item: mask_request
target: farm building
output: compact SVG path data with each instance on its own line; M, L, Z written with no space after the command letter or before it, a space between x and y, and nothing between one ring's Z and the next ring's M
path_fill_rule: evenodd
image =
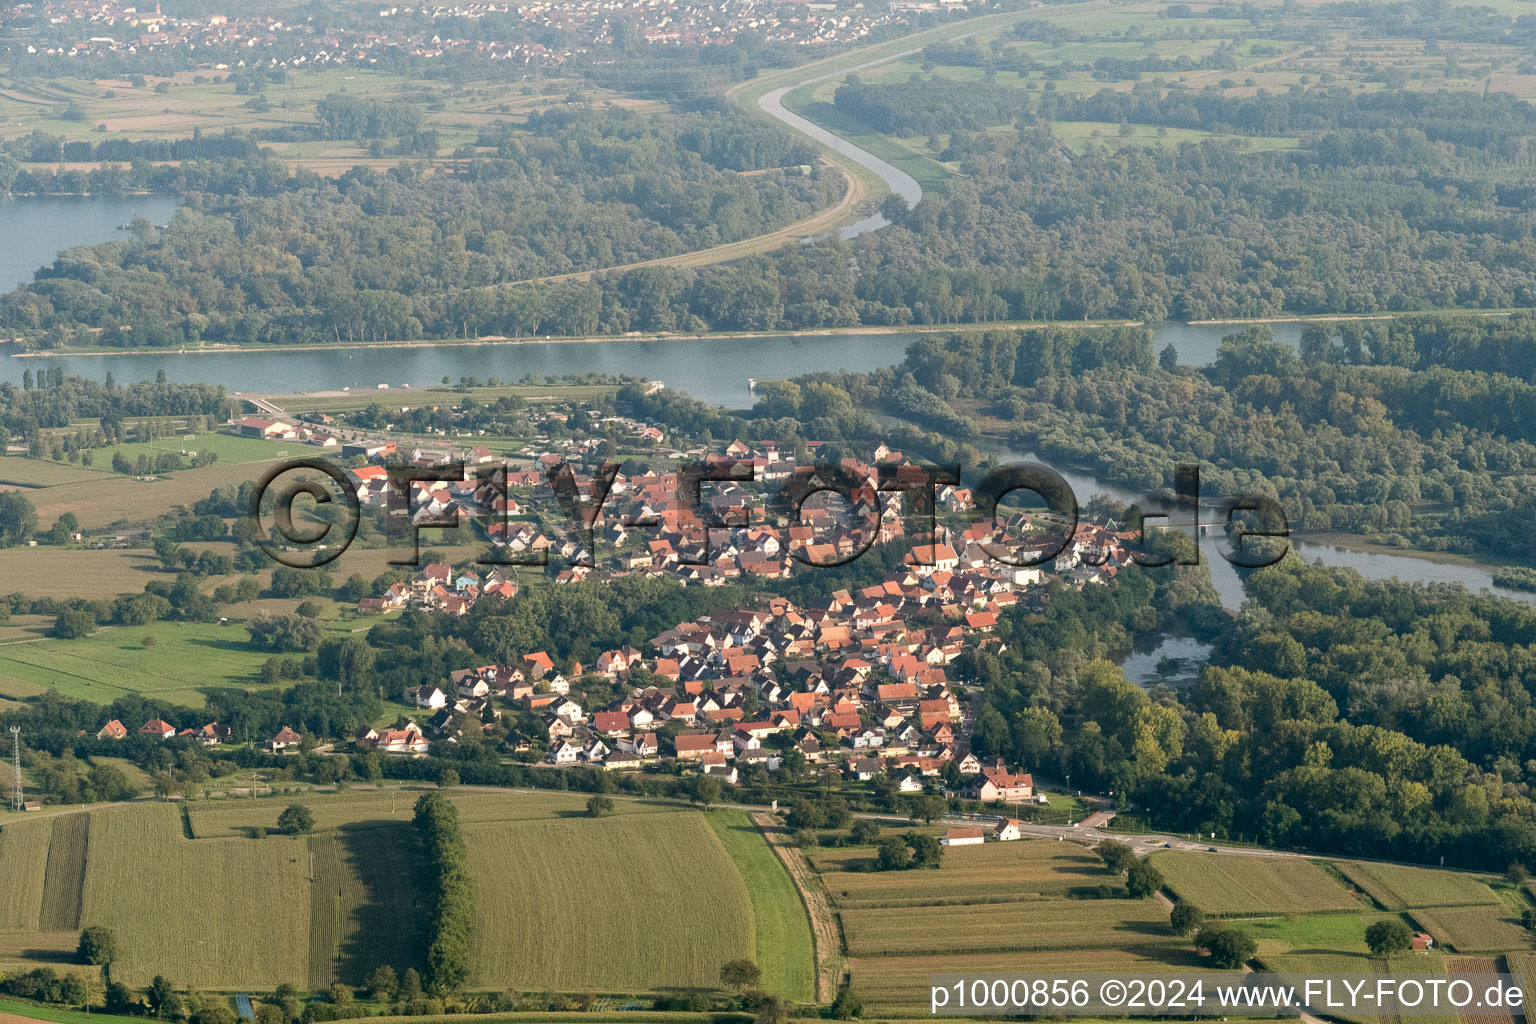
M986 831L978 828L956 828L947 830L945 838L941 841L943 845L950 846L979 845L985 842Z

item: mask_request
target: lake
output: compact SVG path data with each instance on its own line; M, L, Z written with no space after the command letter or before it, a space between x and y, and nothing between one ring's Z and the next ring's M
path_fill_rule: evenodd
M177 207L176 196L0 196L0 237L6 241L0 248L0 292L8 291L20 284L31 281L36 270L52 264L58 252L74 246L98 243L127 235L116 230L137 215L159 224L167 223Z

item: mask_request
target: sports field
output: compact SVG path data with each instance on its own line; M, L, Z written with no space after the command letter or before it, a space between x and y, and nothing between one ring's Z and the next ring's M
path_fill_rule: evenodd
M13 822L0 830L0 962L25 967L56 960L85 925L102 924L116 931L121 952L112 977L138 987L163 972L178 984L207 989L264 992L284 983L319 989L337 979L357 986L376 965L420 966L423 887L409 815L418 791L307 796L318 829L304 838L267 833L287 799L231 800L189 805L149 802ZM715 823L703 812L657 801L618 799L612 817L588 818L583 795L464 791L449 795L462 812L476 891L473 989L639 994L658 990L717 989L721 964L743 956L762 963L765 987L790 999L808 999L812 952L804 910L762 837L728 813Z
M1177 852L1153 854L1153 862L1164 875L1167 888L1181 900L1189 901L1213 916L1252 916L1360 909L1360 903L1318 866L1305 859L1238 856L1218 856Z

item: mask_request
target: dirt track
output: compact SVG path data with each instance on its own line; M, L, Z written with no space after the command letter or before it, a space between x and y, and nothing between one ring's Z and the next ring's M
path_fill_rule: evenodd
M590 280L595 274L657 266L700 267L776 250L791 242L828 232L834 228L867 197L866 186L847 170L828 161L822 162L843 174L847 187L844 195L838 203L778 230L738 241L700 250L610 267L543 277L489 287Z

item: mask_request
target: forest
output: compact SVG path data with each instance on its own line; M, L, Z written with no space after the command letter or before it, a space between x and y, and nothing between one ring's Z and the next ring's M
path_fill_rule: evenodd
M484 128L471 161L432 173L404 164L384 173L356 170L335 181L284 171L241 135L154 144L214 158L100 171L60 171L105 188L138 178L185 194L185 208L165 230L68 253L38 281L0 299L0 328L47 346L67 339L134 347L215 341L257 343L714 330L737 331L1119 317L1144 320L1527 307L1536 303L1536 189L1529 184L1536 106L1503 95L1385 88L1361 93L1326 83L1246 96L1143 82L1128 90L1070 93L916 75L910 81L876 85L851 80L835 92L838 108L892 134L934 134L961 172L910 210L891 197L880 208L893 225L845 244L832 238L704 268L654 267L599 273L589 281L535 279L701 249L775 229L837 201L844 185L807 146L716 99L693 100L663 117L566 105L535 112L524 126ZM415 145L415 107L333 95L322 100L321 135L399 133L400 146ZM1221 133L1197 143L1071 149L1050 128L1060 118ZM33 134L10 144L18 156L92 147ZM45 190L68 184L0 157L0 186L28 177ZM1299 149L1246 149L1244 136L1298 135ZM788 170L746 177L731 172Z
M352 341L474 334L501 326L487 320L493 311L524 320L514 333L538 333L546 316L574 330L598 331L601 311L597 288L575 284L549 290L546 306L520 306L524 291L503 286L521 280L692 251L777 229L834 203L846 187L840 175L823 170L747 176L732 172L814 164L814 154L803 145L711 112L665 119L584 108L531 118L526 132L494 131L484 140L496 155L436 175L401 166L382 174L359 168L334 181L307 174L271 178L260 192L234 181L228 193L193 192L168 227L141 226L133 239L68 250L31 285L0 300L0 325L23 334L91 331L87 341L109 346L158 347L203 340L245 342Z
M1011 616L1005 632L1018 646L1000 659L986 652L970 656L972 677L987 684L987 704L978 723L977 743L983 751L1055 768L1090 786L1115 789L1163 828L1242 835L1262 842L1334 852L1503 870L1509 863L1536 864L1536 808L1531 789L1536 723L1529 694L1536 679L1536 612L1512 601L1470 595L1460 587L1368 582L1352 571L1303 565L1294 558L1254 573L1245 585L1250 597L1236 623L1219 633L1211 663L1193 688L1141 690L1079 643L1041 642L1059 632L1062 617L1076 631L1095 620L1073 612L1074 597L1055 598L1043 612Z
M1203 487L1220 494L1263 493L1279 499L1294 530L1355 532L1389 545L1530 559L1536 537L1531 481L1536 471L1536 441L1529 412L1535 402L1536 316L1517 314L1507 317L1455 315L1307 325L1298 351L1274 341L1267 326L1251 327L1224 338L1213 365L1199 370L1179 367L1177 352L1165 349L1154 363L1145 329L995 331L929 335L913 343L899 367L836 380L857 407L895 412L956 439L1002 438L1057 465L1090 471L1102 480L1158 498L1171 498L1176 464L1200 462ZM761 405L764 415L785 412L772 396Z

